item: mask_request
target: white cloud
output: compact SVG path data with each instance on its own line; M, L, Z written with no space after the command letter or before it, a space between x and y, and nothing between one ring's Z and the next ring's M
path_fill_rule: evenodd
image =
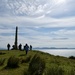
M38 18L26 17L22 17L12 16L14 17L10 16L12 17L0 17L0 22L1 26L2 24L6 25L7 23L7 26L11 26L9 25L16 26L14 25L22 26L26 26L33 27L31 26L45 27L71 27L75 26L75 20L74 22L75 18L75 17L66 18L58 19L47 17L42 16ZM44 17L44 18L43 19L43 17Z
M12 45L14 42L14 35L8 36L8 35L4 37L3 34L3 33L6 34L6 33L10 34L15 33L15 28L12 29L12 27L14 27L18 26L19 28L19 42L17 43L21 43L20 42L24 45L26 42L33 45L34 47L39 46L52 46L63 47L61 46L66 47L64 46L69 47L67 46L72 47L74 47L75 43L74 42L75 35L74 37L75 31L75 30L69 29L65 29L69 27L73 28L74 27L75 29L75 18L74 13L75 9L74 11L75 2L72 0L43 0L39 1L41 0L4 0L6 1L2 0L0 2L1 6L0 4L0 35L1 33L0 38L1 38L0 40L2 44L0 44L1 47L5 47L6 49L6 45L8 42ZM46 32L41 30L44 28L61 28L55 31L53 30L50 30L50 32ZM21 28L23 29L20 29ZM68 39L65 39L66 38Z
M54 33L52 34L63 35L73 35L74 37L75 30L68 30L62 29L64 30L59 30L51 33Z
M62 1L58 0L45 0L47 1L43 0L39 1L40 0L13 0L15 1L11 0L7 0L6 5L7 3L7 8L10 10L12 10L10 11L14 13L12 14L19 15L25 15L35 17L36 16L37 17L41 17L39 16L45 15L49 13L60 6L66 3L66 0L60 0ZM65 8L65 5L64 6Z

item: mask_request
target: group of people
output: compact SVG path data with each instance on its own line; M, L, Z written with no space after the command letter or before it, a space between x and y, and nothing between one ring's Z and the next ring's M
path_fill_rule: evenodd
M32 45L28 46L28 44L25 44L23 49L22 48L22 44L19 44L18 49L20 50L25 50L27 55L28 51L28 50L32 50ZM7 49L10 50L11 45L8 43L7 45ZM14 50L14 45L11 47L13 47L12 50Z

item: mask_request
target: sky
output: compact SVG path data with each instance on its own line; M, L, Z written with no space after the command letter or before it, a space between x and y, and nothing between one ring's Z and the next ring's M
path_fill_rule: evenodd
M14 43L15 35L15 29L17 25L18 27L18 46L20 43L24 46L27 42L28 45L32 45L34 47L66 47L71 48L75 47L75 0L0 0L0 48L7 48L7 44L10 43L11 47Z

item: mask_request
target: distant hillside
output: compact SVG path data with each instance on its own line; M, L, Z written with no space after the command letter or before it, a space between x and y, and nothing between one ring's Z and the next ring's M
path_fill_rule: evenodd
M26 56L25 51L14 50L8 51L4 50L0 50L0 75L75 75L75 61L74 59L70 59L65 57L56 56L46 53L39 51L29 51L27 55Z

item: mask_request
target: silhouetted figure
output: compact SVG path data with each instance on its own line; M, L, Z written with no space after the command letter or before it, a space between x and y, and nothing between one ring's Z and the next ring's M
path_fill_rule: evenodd
M24 46L24 50L26 50L26 55L28 53L29 47L27 44Z
M8 42L7 47L7 49L10 50L10 44Z
M30 45L30 50L32 50L32 45Z
M22 45L20 43L19 48L19 50L22 50Z
M10 50L14 50L15 48L14 44L13 46L12 44L12 49Z

